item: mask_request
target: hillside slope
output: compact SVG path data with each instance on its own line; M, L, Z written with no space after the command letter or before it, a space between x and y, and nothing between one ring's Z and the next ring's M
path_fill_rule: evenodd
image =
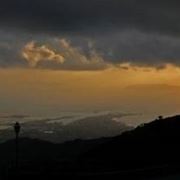
M180 164L180 116L176 116L174 117L170 117L165 119L157 120L147 124L142 125L131 131L123 133L121 136L114 137L108 142L103 144L89 152L85 155L82 158L85 163L89 168L90 164L86 163L89 161L93 163L93 167L100 168L105 169L103 168L112 169L125 169L146 168L158 166L164 166L168 165L168 166Z

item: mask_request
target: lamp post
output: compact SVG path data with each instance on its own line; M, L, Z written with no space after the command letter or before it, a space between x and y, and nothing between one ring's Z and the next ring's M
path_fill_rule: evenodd
M19 135L21 127L19 123L20 122L16 122L14 125L14 129L16 137L15 138L16 153L15 156L15 161L16 165L15 163L16 167L16 171L18 168L18 150L19 146L18 148L19 144Z

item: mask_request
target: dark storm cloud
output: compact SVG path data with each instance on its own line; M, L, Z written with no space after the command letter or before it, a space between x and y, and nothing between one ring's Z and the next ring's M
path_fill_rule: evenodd
M171 36L147 33L143 33L135 30L127 31L119 31L106 34L101 34L100 36L90 37L78 36L70 34L65 36L63 35L58 37L35 34L31 35L27 33L23 34L17 31L10 34L9 33L0 31L0 67L28 67L59 70L102 70L113 66L116 67L122 63L131 63L132 65L139 66L163 67L165 64L169 63L180 66L180 38Z
M12 0L1 1L0 6L0 67L13 67L15 66L28 67L28 64L37 68L62 70L96 70L105 69L125 62L140 66L147 66L162 67L164 64L169 63L180 66L180 39L179 35L180 29L180 1L174 0ZM63 39L69 43L68 47L62 47L56 39ZM31 47L25 51L22 58L22 50L29 44ZM64 60L57 64L61 55Z
M102 31L106 29L110 30L114 28L131 28L140 29L146 31L165 33L176 35L178 35L180 28L179 24L180 18L180 1L174 0L12 0L3 0L0 5L0 19L1 25L18 27L22 27L27 29L31 31L37 31L43 30L49 32L54 32L65 31L76 32L89 31L89 29L102 33Z

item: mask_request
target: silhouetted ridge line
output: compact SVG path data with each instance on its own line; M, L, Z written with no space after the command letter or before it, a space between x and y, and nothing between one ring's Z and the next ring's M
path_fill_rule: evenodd
M174 173L180 173L180 115L166 118L161 117L149 123L139 126L133 130L126 132L119 136L109 138L105 138L90 140L79 140L71 141L61 144L56 144L36 139L22 138L20 140L20 152L19 161L21 173L26 172L26 174L38 174L42 177L48 177L47 173L52 176L66 177L70 175L73 177L102 177L107 175L111 177L116 176L120 177L124 176L128 177L132 175L133 179L138 174L145 176L169 174ZM11 140L4 143L0 144L0 157L1 161L0 163L1 167L13 167L8 171L13 173L14 149L14 140Z

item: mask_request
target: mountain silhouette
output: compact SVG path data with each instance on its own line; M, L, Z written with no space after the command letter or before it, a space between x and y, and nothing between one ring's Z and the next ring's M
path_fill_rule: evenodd
M83 168L86 164L90 168L96 169L100 167L100 169L115 170L140 169L156 167L166 167L170 168L175 167L180 167L180 116L176 116L174 117L170 117L165 119L161 118L147 124L143 124L135 129L131 131L124 133L120 136L115 137L99 146L91 151L82 156L82 160ZM88 161L92 163L87 164ZM92 168L90 164L93 164Z
M38 138L42 140L48 141L56 143L62 143L66 141L71 141L77 139L95 139L103 137L112 137L120 134L128 130L132 129L134 128L130 126L125 124L120 121L122 117L131 116L131 114L112 113L108 113L108 114L90 116L88 117L83 117L79 119L73 121L66 124L63 124L59 119L55 120L49 120L47 119L38 121L26 122L22 124L23 128L21 132L21 136L35 139ZM9 129L0 130L0 142L4 142L4 141L12 138L14 132L11 131L11 128L7 128ZM118 120L113 120L116 119Z
M19 168L22 176L24 179L27 174L29 178L35 177L53 177L57 176L62 178L66 178L72 175L72 177L83 177L82 179L89 177L107 177L111 178L115 176L124 179L130 177L134 179L141 176L144 177L164 176L172 174L180 174L180 116L173 116L175 117L163 118L159 118L147 124L143 124L134 129L124 133L122 135L108 138L103 138L91 140L79 140L71 141L60 144L56 144L41 140L24 138L20 139ZM3 170L8 168L9 174L13 174L14 152L14 140L11 140L4 143L0 144L0 166Z

